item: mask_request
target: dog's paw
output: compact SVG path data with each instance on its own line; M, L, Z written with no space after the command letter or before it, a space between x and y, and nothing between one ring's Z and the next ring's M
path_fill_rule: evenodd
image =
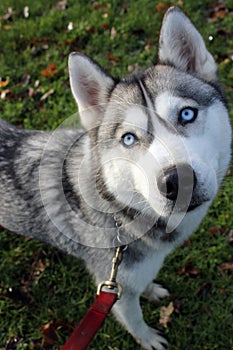
M168 345L168 344L167 340L160 335L158 331L152 328L147 326L145 331L143 335L138 341L143 348L143 349L148 350L166 350Z
M158 284L154 283L151 283L147 288L142 295L142 296L150 301L157 302L164 298L169 296L169 294L168 290L164 288Z

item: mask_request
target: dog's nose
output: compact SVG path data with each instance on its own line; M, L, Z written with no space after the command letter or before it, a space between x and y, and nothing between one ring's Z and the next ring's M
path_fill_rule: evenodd
M197 181L195 173L193 169L190 165L186 164L181 164L165 169L159 177L157 182L158 188L161 194L168 199L174 201L177 199L179 190L180 190L182 195L186 197L192 193L196 186Z

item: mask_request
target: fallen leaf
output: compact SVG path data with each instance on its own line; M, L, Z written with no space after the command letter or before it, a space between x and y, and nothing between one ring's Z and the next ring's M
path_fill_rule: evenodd
M170 4L162 2L160 2L156 4L156 8L157 12L161 13L165 13L170 6Z
M218 2L213 4L213 6L211 10L210 11L209 17L211 22L216 22L220 19L222 19L226 17L229 11L227 6L221 1Z
M53 322L53 321L50 322L41 327L41 332L44 338L44 347L48 347L48 345L52 345L56 343L57 343L58 339L57 333L56 332L56 328Z
M109 14L108 12L107 12L103 14L102 17L103 18L108 18Z
M67 5L67 0L61 0L63 1L59 1L57 4L57 9L60 11L62 11L66 9Z
M168 324L171 320L171 316L174 311L174 307L173 302L170 302L168 306L166 308L165 306L161 307L160 314L160 318L159 323L165 328L169 327L168 326Z
M31 99L33 97L35 93L35 89L31 87L29 87L28 95Z
M48 67L45 69L41 70L41 75L48 78L52 77L59 72L58 71L56 68L54 63L50 63Z
M3 101L10 92L11 94L11 90L9 89L5 89L7 90L2 90L1 93L1 98Z
M103 4L96 2L92 4L92 6L94 10L97 10L102 9L110 6L108 5L110 4Z
M181 246L182 249L188 247L190 247L192 243L190 239L186 239L188 240L185 240L183 244Z
M138 63L134 63L136 64L128 65L128 71L129 73L136 72L139 70L139 66Z
M12 16L13 12L12 7L8 7L6 14L1 17L2 20L11 20L12 18Z
M152 48L152 41L153 40L149 39L148 38L147 43L145 47L145 51L150 52Z
M104 23L103 22L102 27L104 30L109 30L110 26L108 23Z
M128 72L131 73L137 71L138 71L139 67L138 63L136 63L128 65Z
M115 37L117 33L116 29L113 27L112 27L110 35L112 41L113 40L114 40Z
M214 237L218 237L218 236L226 234L226 226L221 227L219 226L214 226L216 227L212 227L207 230L211 233L211 235Z
M68 323L62 320L58 320L57 322L51 321L43 326L42 326L40 330L44 340L43 341L43 349L47 349L49 350L54 349L58 349L55 347L58 341L57 331L64 333L67 333L67 335L70 335L73 331L76 324L74 321L70 323ZM35 350L38 345L38 349L41 349L41 339L39 338L40 339L36 339L33 341L34 345L33 349Z
M109 54L106 54L106 56L108 59L108 60L116 62L120 61L118 60L120 59Z
M178 273L177 271L177 275L187 275L194 276L198 275L201 271L200 269L194 267L192 263L188 263L184 265Z
M43 259L39 259L38 262L38 268L40 272L43 272L48 266L49 268L49 261L50 260L46 259L45 263L41 260Z
M4 80L0 80L0 88L6 87L9 83L9 78L8 78Z
M50 90L41 96L40 100L42 101L46 99L51 95L54 93L54 89L50 89Z
M226 270L231 271L233 271L233 261L228 261L230 262L226 262L219 265L219 267L222 271Z

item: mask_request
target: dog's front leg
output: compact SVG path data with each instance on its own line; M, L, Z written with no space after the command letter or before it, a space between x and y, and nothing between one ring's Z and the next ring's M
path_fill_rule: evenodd
M168 290L164 288L160 285L155 283L150 283L146 289L141 296L146 299L153 302L159 302L161 298L162 299L169 296L169 294Z
M120 321L136 340L136 341L140 343L144 349L149 350L165 350L167 342L163 337L159 335L158 331L148 326L144 321L140 304L139 299L140 296L138 294L128 293L124 293L119 301L115 305L113 310L116 317Z

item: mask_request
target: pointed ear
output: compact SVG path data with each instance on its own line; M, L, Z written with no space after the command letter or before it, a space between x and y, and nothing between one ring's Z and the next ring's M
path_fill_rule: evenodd
M207 81L214 81L218 80L217 75L217 66L212 56L208 51L205 45L203 38L188 18L178 8L172 7L166 12L163 22L160 36L159 53L159 59L162 64L168 64L174 66L180 70L194 74Z
M109 92L113 88L114 80L109 76L95 63L85 55L78 53L70 54L68 63L70 80L71 89L74 97L77 102L82 124L85 129L89 130L98 125L105 110Z

